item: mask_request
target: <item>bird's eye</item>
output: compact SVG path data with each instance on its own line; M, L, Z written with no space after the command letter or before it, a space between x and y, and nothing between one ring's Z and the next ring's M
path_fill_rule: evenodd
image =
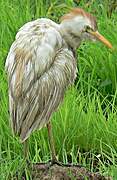
M87 25L86 27L85 25L85 32L88 32L92 30L92 28L91 27Z

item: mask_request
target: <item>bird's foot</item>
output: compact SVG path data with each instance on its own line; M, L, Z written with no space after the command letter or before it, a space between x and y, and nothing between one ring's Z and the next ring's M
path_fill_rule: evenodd
M55 159L50 160L51 165L50 163L51 167L52 166L56 164L56 165L66 167L73 167L73 166L81 168L82 167L86 167L80 164L75 164L69 163L65 164L59 161L55 158Z
M55 165L62 166L63 166L63 163L59 161L55 158L50 161L51 162L51 166L57 164Z

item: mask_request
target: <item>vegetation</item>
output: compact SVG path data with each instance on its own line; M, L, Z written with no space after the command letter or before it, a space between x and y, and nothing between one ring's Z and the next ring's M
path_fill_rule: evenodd
M55 138L56 148L58 159L65 163L70 162L83 164L89 169L94 172L99 172L105 175L111 175L113 179L117 179L117 102L117 27L117 14L116 7L108 18L108 8L107 6L108 0L100 1L101 0L83 1L84 0L79 1L67 0L63 1L47 0L5 0L7 1L1 0L0 3L1 10L0 11L0 32L1 36L0 41L0 179L5 180L13 177L13 174L17 171L22 173L23 167L24 169L23 158L22 145L17 137L13 137L9 123L8 102L8 91L6 74L4 68L5 60L11 44L14 40L16 32L24 23L40 17L48 17L57 22L60 16L70 8L78 5L92 13L97 17L99 30L106 37L111 41L114 47L112 51L108 49L98 42L96 43L91 42L83 43L78 51L78 77L74 86L67 91L64 101L56 113L54 113L51 119L53 126L53 133ZM37 131L31 136L29 144L30 152L29 157L32 163L47 161L50 159L50 154L46 127L39 131ZM26 167L27 179L29 179L29 173Z

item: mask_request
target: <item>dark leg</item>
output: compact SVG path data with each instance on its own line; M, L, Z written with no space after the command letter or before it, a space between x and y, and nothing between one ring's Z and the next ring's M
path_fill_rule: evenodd
M55 151L54 142L52 131L51 123L49 122L47 125L48 133L50 146L52 158L52 163L56 163L57 161L56 155Z
M23 149L24 157L27 161L28 159L28 155L29 151L28 146L28 139L24 141L23 144Z
M25 180L26 179L25 168L28 167L26 168L32 167L29 165L31 165L29 161L29 155L28 157L29 153L28 144L28 139L24 141L23 144L23 159L22 164L23 162L22 167L23 165L24 169L22 172L22 178L20 179L24 180L23 179ZM17 179L18 180L20 175L19 174L19 167L18 170L16 172L15 179Z

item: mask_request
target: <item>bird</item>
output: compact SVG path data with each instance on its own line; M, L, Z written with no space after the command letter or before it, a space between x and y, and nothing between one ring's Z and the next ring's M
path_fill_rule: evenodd
M55 150L54 139L52 132L52 128L50 118L53 112L56 111L59 105L62 101L64 97L66 91L74 82L76 78L78 72L77 67L77 55L76 51L79 47L82 41L89 40L96 41L96 40L100 41L104 44L109 48L112 48L112 44L103 36L98 32L97 20L93 15L87 12L81 8L75 7L77 8L71 8L69 12L60 18L60 23L57 23L47 18L39 18L26 23L19 29L17 33L14 41L11 46L6 59L5 68L7 73L8 79L9 113L10 111L10 121L13 133L19 136L20 140L24 145L24 152L25 156L28 151L28 147L27 143L30 136L33 132L47 126L51 155L52 163L57 161Z

